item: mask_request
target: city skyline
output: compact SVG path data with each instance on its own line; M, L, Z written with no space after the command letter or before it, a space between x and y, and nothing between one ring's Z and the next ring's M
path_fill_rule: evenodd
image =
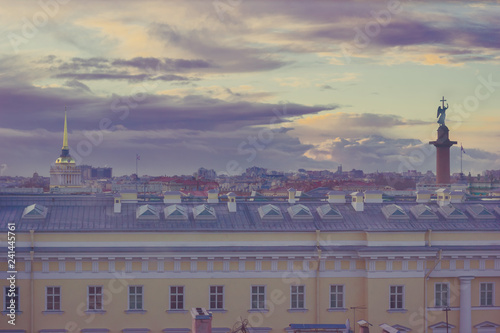
M114 2L78 2L48 0L26 5L2 1L0 17L0 138L4 144L0 149L1 176L48 175L50 165L59 155L63 137L64 111L67 107L70 153L79 164L109 166L119 175L135 173L136 153L141 156L139 173L153 175L191 174L202 166L222 174L237 174L254 165L283 171L336 169L340 163L347 170L382 171L435 170L435 148L428 143L436 138L437 123L436 110L444 96L449 104L446 123L450 130L450 139L459 143L451 149L451 173L460 172L460 146L464 146L463 171L474 175L485 170L500 169L500 151L491 143L498 139L499 115L495 107L500 101L500 78L494 68L500 57L496 23L500 17L500 5L496 3L439 2L431 4L406 1L315 2L311 5L295 1L172 1L120 2L119 9Z

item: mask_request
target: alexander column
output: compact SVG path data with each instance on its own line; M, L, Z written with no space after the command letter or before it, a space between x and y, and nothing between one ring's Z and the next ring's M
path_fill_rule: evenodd
M448 103L446 107L444 105L445 100L444 95L441 101L443 105L438 108L437 115L438 119L437 121L440 125L437 131L437 140L429 142L429 144L433 144L436 148L436 184L450 184L450 147L458 143L455 141L449 141L449 130L445 124L446 111L448 108Z

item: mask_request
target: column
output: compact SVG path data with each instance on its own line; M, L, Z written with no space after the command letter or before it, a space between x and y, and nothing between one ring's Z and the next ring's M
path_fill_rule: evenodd
M463 277L459 277L460 283L460 324L459 333L469 333L472 331L471 312L471 281L475 278L470 276L465 276Z

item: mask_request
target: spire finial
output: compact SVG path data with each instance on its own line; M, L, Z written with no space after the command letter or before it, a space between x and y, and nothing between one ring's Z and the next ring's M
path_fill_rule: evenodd
M67 150L69 149L68 146L67 126L67 115L66 106L65 108L65 112L64 127L63 144L63 145L62 149Z

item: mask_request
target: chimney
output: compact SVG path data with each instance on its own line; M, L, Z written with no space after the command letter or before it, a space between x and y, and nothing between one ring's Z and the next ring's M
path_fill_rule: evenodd
M417 196L416 201L418 203L427 203L431 201L431 196L432 192L430 191L424 190L420 190L416 192Z
M378 190L367 190L369 191L365 191L364 200L365 203L382 203L383 201L383 197L382 199L383 192Z
M356 211L364 211L364 201L363 203L364 194L361 192L355 192L351 193L351 204L355 210Z
M235 212L237 211L236 202L236 195L232 192L231 192L227 194L228 200L228 204L227 202L229 212Z
M401 332L397 329L389 325L384 323L385 324L380 324L379 326L383 329L383 333L397 333Z
M206 308L191 308L192 322L192 328L191 333L212 333L212 314L207 312Z
M326 200L330 203L345 203L346 201L345 197L345 193L340 191L331 191L327 193L328 197L328 200Z
M113 195L114 205L114 213L121 213L121 195L117 193Z
M208 193L207 203L218 203L219 201L218 197L219 191L216 189L211 189L213 190L209 190Z
M451 203L451 194L449 190L445 188L441 188L436 191L437 195L437 202L440 207L448 205Z
M369 326L373 326L373 325L365 320L361 320L357 321L357 323L360 327L359 328L359 332L362 333L369 333Z
M288 202L292 204L294 204L296 201L295 197L296 193L296 190L292 188L288 189L288 196L289 194Z
M164 194L164 198L163 202L166 204L170 203L173 204L177 204L182 202L181 197L181 192L179 191L165 191Z

